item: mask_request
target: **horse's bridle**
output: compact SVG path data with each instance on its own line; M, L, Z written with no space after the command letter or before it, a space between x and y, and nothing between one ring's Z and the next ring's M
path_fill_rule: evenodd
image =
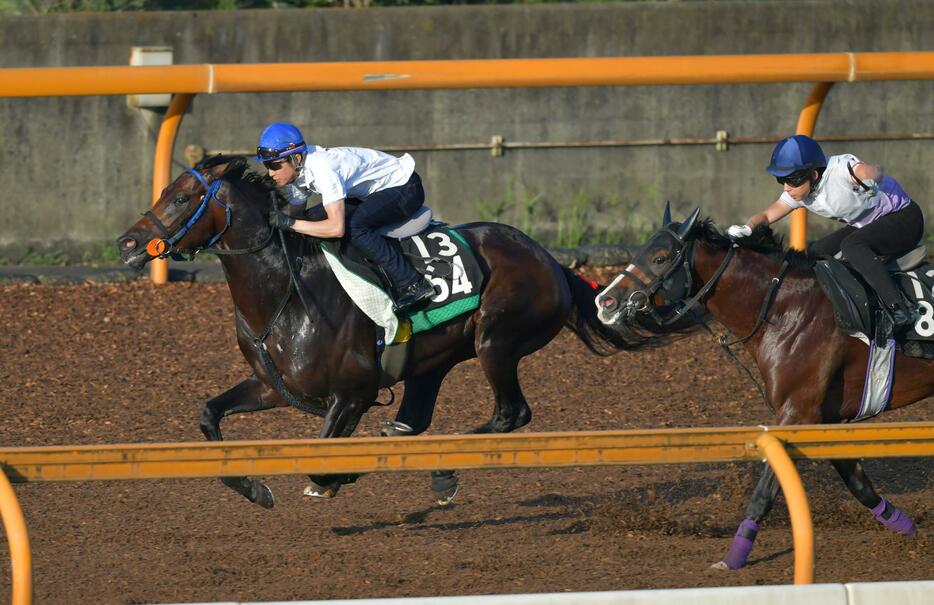
M200 171L193 169L189 169L185 171L196 177L206 190L199 205L184 222L181 228L173 235L154 212L149 209L145 214L161 232L162 238L152 238L146 245L146 252L156 258L165 258L170 256L177 259L183 259L180 254L187 251L191 258L201 252L206 252L221 255L246 254L255 252L267 246L271 241L275 231L271 228L263 241L256 245L247 248L237 249L222 249L214 247L230 226L232 221L232 211L228 205L216 195L224 181L220 177L209 183ZM224 209L226 220L224 227L219 232L212 236L206 244L192 248L178 249L175 246L193 227L203 216L209 204L212 200Z
M735 244L729 248L722 262L712 277L688 300L684 300L693 287L693 268L696 240L692 239L686 240L687 234L682 235L666 226L661 232L672 238L677 248L669 269L661 275L649 281L625 268L621 273L644 287L632 292L626 302L622 312L624 316L631 316L637 313L647 313L659 326L666 326L676 322L700 302L720 278L735 253ZM658 306L674 308L673 312L664 318L657 310ZM661 296L661 304L657 305L650 303L656 295Z

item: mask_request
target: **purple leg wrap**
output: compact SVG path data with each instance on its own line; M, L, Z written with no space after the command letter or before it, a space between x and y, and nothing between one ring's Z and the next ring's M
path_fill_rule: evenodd
M912 536L916 535L916 528L911 518L900 509L896 507L882 498L877 506L872 509L874 516L883 526L897 533ZM891 516L887 520L883 516L883 512L886 510L887 504L892 512Z
M748 557L752 549L754 541L758 531L758 524L754 521L750 519L745 519L740 525L732 542L730 548L723 561L729 569L738 569L745 566Z

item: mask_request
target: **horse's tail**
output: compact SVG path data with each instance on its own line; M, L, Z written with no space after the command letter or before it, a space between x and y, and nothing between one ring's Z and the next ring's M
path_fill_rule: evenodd
M602 356L609 356L621 350L629 350L637 347L613 329L606 326L597 318L596 296L600 289L598 285L587 281L566 267L561 267L571 291L573 303L570 315L566 321L566 326L575 333L592 352Z

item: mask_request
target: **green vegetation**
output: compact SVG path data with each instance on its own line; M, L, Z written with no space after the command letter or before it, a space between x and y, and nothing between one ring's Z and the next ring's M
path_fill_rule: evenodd
M62 241L42 245L34 244L15 244L0 248L0 266L22 265L27 266L97 266L114 265L120 263L119 254L116 247L112 241L104 241L81 243Z
M502 197L478 200L474 206L477 220L499 222L513 225L541 243L549 247L573 248L586 244L613 244L643 242L657 229L660 216L649 217L639 213L638 207L643 204L641 200L622 201L617 195L596 195L580 189L570 198L546 199L544 194L523 189L520 193L516 184L509 183Z
M307 8L326 8L330 7L349 8L362 8L372 6L424 6L453 5L514 4L541 4L575 0L194 0L190 1L174 0L0 0L0 15L42 15L73 12L111 12L144 11L262 9ZM578 0L588 2L598 0Z

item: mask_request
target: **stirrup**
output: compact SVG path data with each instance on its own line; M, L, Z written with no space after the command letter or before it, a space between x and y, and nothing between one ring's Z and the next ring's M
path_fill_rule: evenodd
M380 428L380 436L387 437L408 436L414 434L414 428L407 424L400 421L394 421L388 421Z

